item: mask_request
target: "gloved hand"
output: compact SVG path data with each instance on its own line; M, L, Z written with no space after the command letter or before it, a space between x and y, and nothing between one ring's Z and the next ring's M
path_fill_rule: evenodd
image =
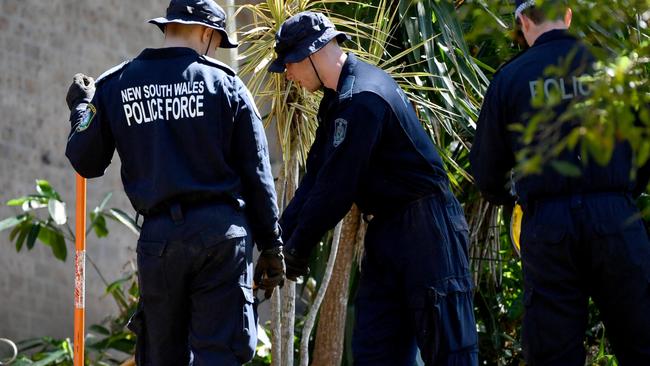
M85 102L90 102L94 96L95 90L95 84L93 78L80 73L73 76L73 81L68 90L66 97L66 101L70 111L74 110L80 103Z
M302 258L298 256L295 252L289 251L285 251L284 256L285 256L286 270L286 278L293 281L297 281L297 277L309 275L310 270L308 266L308 258Z
M265 291L265 298L270 298L275 287L283 285L285 277L285 264L282 250L282 246L272 248L263 250L260 255L256 264L254 276L254 281L257 286Z

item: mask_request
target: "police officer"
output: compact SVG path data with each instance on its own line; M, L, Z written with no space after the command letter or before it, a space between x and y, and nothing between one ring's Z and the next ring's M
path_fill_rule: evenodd
M585 353L583 343L588 320L588 298L592 298L598 307L620 365L647 365L650 360L650 245L633 200L648 184L647 167L640 171L636 180L630 178L633 167L630 146L624 142L617 145L609 164L602 166L580 154L580 149L566 150L557 158L579 168L581 173L578 177L562 175L549 164L544 164L541 174L517 177L512 187L508 182L518 154L523 148L554 144L550 134L538 135L528 147L510 125L517 123L528 125L537 112L533 101L549 104L551 100L556 101L553 119L538 128L544 131L554 128L564 137L572 126L580 126L580 120L572 120L562 123L557 120L571 103L584 99L591 92L581 76L589 73L594 60L585 45L567 32L573 13L562 1L544 1L543 5L535 5L535 1L518 0L515 15L530 48L500 69L494 78L486 94L470 156L473 175L485 198L494 203L509 205L516 199L524 209L521 238L525 293L525 311L522 333L524 355L529 365L584 365ZM560 66L561 73L547 71L550 66Z
M356 300L356 321L353 341L354 365L413 365L418 346L427 365L477 365L477 338L472 301L473 284L468 261L468 228L461 207L450 191L444 166L431 140L427 135L406 95L387 73L360 60L352 53L345 54L338 45L349 37L337 31L329 19L319 13L304 12L287 19L276 35L276 58L269 67L270 72L287 72L287 78L312 92L322 89L324 94L318 113L319 126L307 160L306 173L281 220L286 247L287 277L293 280L308 273L307 265L310 254L325 233L344 217L355 202L365 215L373 215L367 232L361 278Z
M66 154L75 169L84 177L91 178L103 175L116 149L122 161L121 173L125 191L133 206L144 219L137 247L140 294L139 309L129 325L138 335L137 365L187 365L192 361L194 365L240 365L252 359L257 341L257 318L254 307L252 264L253 241L261 252L255 271L255 283L269 295L284 278L284 266L275 194L264 130L253 100L243 83L229 67L208 56L219 47L236 47L225 32L225 12L212 0L172 0L165 17L149 20L165 32L164 48L143 50L137 57L106 72L95 81L83 75L76 76L67 96L72 124Z

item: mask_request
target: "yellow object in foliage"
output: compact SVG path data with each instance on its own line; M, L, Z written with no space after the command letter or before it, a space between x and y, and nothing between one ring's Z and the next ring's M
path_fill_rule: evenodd
M520 242L521 230L521 226L523 218L523 212L522 207L517 203L514 208L512 213L511 220L510 235L512 243L518 255L521 256L520 249L521 249Z

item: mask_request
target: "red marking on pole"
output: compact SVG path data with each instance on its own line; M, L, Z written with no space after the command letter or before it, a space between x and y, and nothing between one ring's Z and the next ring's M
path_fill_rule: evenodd
M74 366L84 366L85 334L85 253L86 239L85 235L86 219L86 179L77 174L76 177L76 204L75 243L76 250L75 261L75 278L74 301L75 305L74 314L74 342L73 346L74 356Z

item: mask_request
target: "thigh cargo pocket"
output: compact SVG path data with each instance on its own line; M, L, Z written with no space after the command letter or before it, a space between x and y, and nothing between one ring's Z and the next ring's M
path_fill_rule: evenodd
M165 271L165 251L167 243L164 241L152 241L139 239L137 245L137 256L138 272L141 298L165 298L167 295L167 285Z
M454 278L445 280L431 287L422 290L412 296L410 304L413 310L417 340L425 363L432 363L451 354L460 354L467 353L468 357L477 352L478 339L473 309L473 301L472 280L469 276L465 278Z
M245 285L240 285L241 293L241 318L232 347L235 354L238 359L242 364L251 360L254 356L257 342L257 326L258 320L255 300L252 288Z

